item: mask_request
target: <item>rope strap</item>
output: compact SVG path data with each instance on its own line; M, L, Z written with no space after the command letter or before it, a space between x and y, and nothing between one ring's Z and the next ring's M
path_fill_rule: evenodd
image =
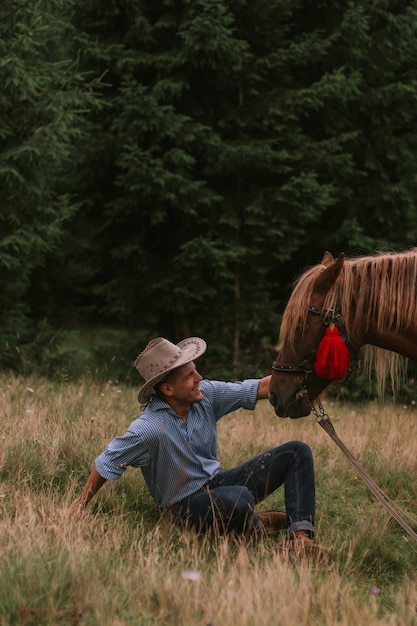
M378 500L388 511L391 515L414 540L417 541L417 534L402 518L393 507L396 506L384 493L376 484L363 467L355 458L338 436L328 415L319 401L318 403L319 411L312 404L311 409L315 416L318 423L322 427L338 446L346 456L353 467ZM417 526L417 522L408 514L401 511L404 516L408 518L413 525Z

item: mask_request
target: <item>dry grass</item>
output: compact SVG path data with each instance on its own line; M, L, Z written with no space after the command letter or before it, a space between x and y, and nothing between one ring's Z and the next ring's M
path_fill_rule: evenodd
M266 401L253 412L236 412L219 423L220 458L229 467L267 448L292 439L303 439L311 445L316 459L318 539L332 547L336 558L331 566L321 567L305 563L296 566L287 562L275 548L279 539L270 538L248 548L223 538L213 542L182 533L160 521L139 472L131 469L118 483L104 487L85 514L75 519L67 510L84 483L96 455L116 433L120 433L138 413L136 390L110 383L100 386L91 381L58 386L40 379L26 380L3 375L0 379L1 404L0 409L0 626L61 624L105 626L167 625L178 626L268 626L298 624L327 626L356 624L409 626L417 624L417 547L357 478L344 456L312 417L294 421L277 419ZM417 518L416 484L417 454L417 413L414 406L379 409L377 405L359 406L326 405L339 436L392 499ZM262 508L283 505L281 491L262 504Z

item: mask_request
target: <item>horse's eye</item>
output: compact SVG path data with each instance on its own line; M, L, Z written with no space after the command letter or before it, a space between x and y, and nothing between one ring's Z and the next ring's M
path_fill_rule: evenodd
M302 326L297 327L296 332L299 335L305 335L305 334L308 329L308 325L307 323L304 327L300 327Z

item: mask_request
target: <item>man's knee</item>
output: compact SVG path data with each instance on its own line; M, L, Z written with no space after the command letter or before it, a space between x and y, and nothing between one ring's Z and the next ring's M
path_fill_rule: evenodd
M297 449L297 453L299 457L308 461L313 461L313 456L312 451L309 445L304 442L300 441L295 441L293 442Z
M287 453L291 454L299 460L303 460L312 461L313 457L311 449L308 444L302 441L297 440L293 440L281 445L277 449L281 454L284 450Z

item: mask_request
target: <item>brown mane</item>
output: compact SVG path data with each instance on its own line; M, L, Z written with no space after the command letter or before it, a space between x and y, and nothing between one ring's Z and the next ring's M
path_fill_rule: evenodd
M345 321L349 333L355 337L355 325L361 324L365 328L372 326L377 329L407 327L415 323L416 316L417 248L402 252L379 252L374 255L346 258L340 274L333 287L327 295L324 304L325 308L339 308ZM293 289L283 316L280 332L280 342L286 341L293 345L296 329L305 327L308 310L316 279L325 268L322 263L310 268L295 281ZM371 370L375 370L379 393L382 397L385 390L386 375L388 371L394 393L404 371L404 359L397 354L371 346L364 346L364 369L370 374Z

